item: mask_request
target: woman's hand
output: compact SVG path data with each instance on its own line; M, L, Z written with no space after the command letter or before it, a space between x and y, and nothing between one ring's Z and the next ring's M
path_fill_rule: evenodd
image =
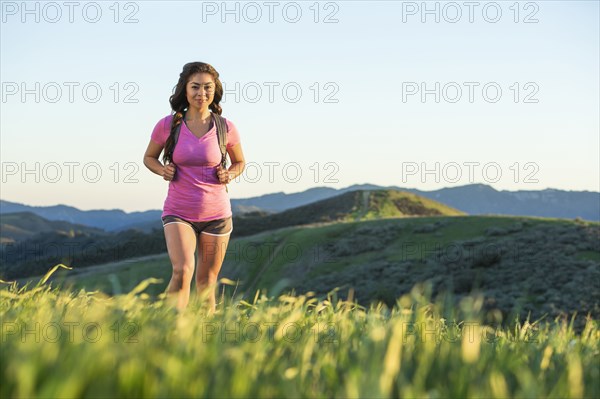
M163 179L167 181L173 181L176 170L176 167L172 162L168 164L163 166L163 170L162 175L163 175Z
M231 175L231 174L228 170L223 168L221 164L219 164L217 168L217 176L221 184L227 184L232 180Z

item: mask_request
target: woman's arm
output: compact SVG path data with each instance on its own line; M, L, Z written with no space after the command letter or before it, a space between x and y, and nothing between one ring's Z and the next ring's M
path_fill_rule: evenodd
M245 167L245 161L243 153L240 142L232 147L227 149L229 155L232 163L226 172L219 163L217 167L217 177L221 183L226 184L233 180L238 176L241 175Z
M162 163L158 159L163 148L163 146L161 146L152 140L151 139L149 143L145 153L143 162L146 167L156 174L164 177L164 167Z
M230 180L234 180L237 176L241 175L245 167L245 161L243 151L240 142L227 150L230 157L232 163L228 169L230 176Z

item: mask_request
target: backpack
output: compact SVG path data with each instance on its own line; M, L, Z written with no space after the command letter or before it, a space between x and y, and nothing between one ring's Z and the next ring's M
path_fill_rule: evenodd
M211 116L216 127L219 146L222 157L220 163L222 168L226 170L227 160L226 154L227 156L226 148L228 127L226 123L225 118L211 111ZM184 110L181 123L176 126L174 134L174 142L173 151L177 143L181 127L184 122L185 116L185 112ZM227 193L228 191L227 185L225 185Z

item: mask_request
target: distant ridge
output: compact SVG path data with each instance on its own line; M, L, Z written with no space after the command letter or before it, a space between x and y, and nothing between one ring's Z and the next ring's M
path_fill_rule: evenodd
M109 231L116 230L120 230L132 224L149 221L153 219L160 221L161 210L153 210L127 213L119 209L103 210L95 210L83 211L71 206L61 205L43 207L29 206L23 204L0 200L0 214L19 212L30 212L49 220L58 220L95 227Z

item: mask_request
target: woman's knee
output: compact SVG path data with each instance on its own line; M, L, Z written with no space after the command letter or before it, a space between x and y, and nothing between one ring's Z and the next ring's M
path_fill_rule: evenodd
M194 262L175 262L173 265L173 276L175 279L186 280L191 280L194 272Z
M196 278L197 282L204 284L211 284L216 282L218 277L218 274L211 270L206 270L202 272L198 271Z

